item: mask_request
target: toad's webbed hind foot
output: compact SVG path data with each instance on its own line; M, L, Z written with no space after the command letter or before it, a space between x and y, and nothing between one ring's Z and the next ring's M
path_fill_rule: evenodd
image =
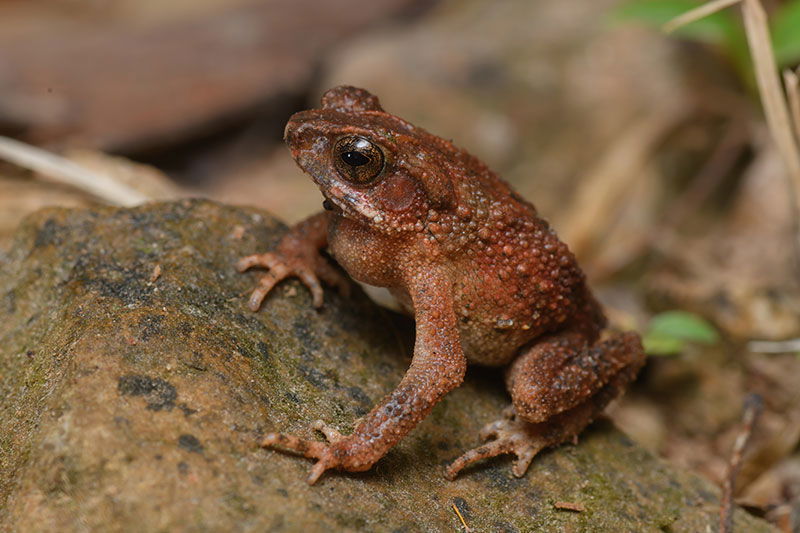
M550 423L533 424L518 418L514 412L513 407L509 406L503 413L503 418L486 425L479 433L480 438L485 444L466 452L453 462L446 470L445 477L449 480L453 480L462 469L478 461L504 454L513 454L517 457L512 468L513 474L517 477L522 477L536 454L546 447L563 442L563 436L552 433Z
M633 379L644 362L644 354L639 337L632 333L614 334L605 339L589 345L584 336L567 331L538 344L518 358L508 370L507 382L512 398L513 408L506 409L503 419L485 426L479 436L487 443L464 454L451 464L444 475L451 480L465 467L479 460L507 453L518 456L511 471L518 477L523 476L534 456L543 449L571 440L599 415L609 402L620 394Z

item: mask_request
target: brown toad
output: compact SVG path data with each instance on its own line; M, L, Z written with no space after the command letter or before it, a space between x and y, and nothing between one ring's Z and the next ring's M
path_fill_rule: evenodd
M479 435L486 443L462 455L446 469L446 478L453 479L462 468L481 459L511 452L517 456L512 473L522 477L536 452L574 437L631 382L645 360L640 341L635 333L600 335L607 322L572 254L534 209L479 160L448 142L383 111L376 97L361 89L345 86L330 89L322 98L322 108L300 112L290 117L284 136L298 165L316 182L326 199L324 211L294 226L273 252L245 257L237 264L241 272L255 266L269 268L249 300L254 311L277 282L295 275L311 290L315 307L323 305L320 280L342 287L346 282L319 252L326 247L351 277L371 285L387 287L416 320L416 339L411 366L397 388L359 422L351 435L342 435L319 420L312 426L326 435L328 443L275 433L267 435L261 444L287 449L317 460L307 481L313 484L326 469L367 470L430 413L437 401L463 381L467 363L506 367L506 383L513 402L500 419L486 426Z

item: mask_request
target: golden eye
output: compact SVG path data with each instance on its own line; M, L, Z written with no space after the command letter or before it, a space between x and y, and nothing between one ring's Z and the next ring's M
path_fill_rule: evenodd
M342 177L353 183L362 185L370 182L380 174L384 167L384 157L380 148L365 138L356 136L347 136L338 140L333 149L334 166Z

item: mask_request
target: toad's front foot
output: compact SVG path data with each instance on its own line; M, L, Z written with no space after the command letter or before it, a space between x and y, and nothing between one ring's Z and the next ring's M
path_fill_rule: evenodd
M264 299L277 283L289 277L297 277L312 292L313 304L316 309L323 305L323 290L320 282L320 278L331 285L336 286L343 294L347 294L349 287L347 279L315 251L306 254L304 249L299 252L293 253L270 252L243 257L237 263L237 268L241 273L254 267L268 268L268 272L260 279L257 287L253 290L249 299L248 305L251 310L257 311Z
M524 421L516 416L513 407L509 406L503 413L503 418L484 426L479 434L480 439L487 442L483 445L468 451L453 462L446 470L445 477L452 482L462 469L478 461L503 454L514 454L517 458L512 468L513 474L517 477L523 477L536 453L547 447L564 441L563 435L553 434L551 425L546 423L535 424Z
M302 439L296 436L279 433L268 433L261 442L261 447L273 447L294 452L308 458L317 459L317 463L313 467L306 481L312 486L326 470L334 468L344 468L348 470L354 470L346 465L343 460L345 456L346 446L341 446L347 441L347 437L342 435L336 430L328 426L323 422L318 420L312 424L312 428L324 434L329 442L324 442Z

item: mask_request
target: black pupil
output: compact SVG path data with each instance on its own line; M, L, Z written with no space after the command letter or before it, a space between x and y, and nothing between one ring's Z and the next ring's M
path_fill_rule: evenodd
M347 164L354 167L366 165L370 162L370 158L362 153L357 151L348 151L341 154L341 159Z

